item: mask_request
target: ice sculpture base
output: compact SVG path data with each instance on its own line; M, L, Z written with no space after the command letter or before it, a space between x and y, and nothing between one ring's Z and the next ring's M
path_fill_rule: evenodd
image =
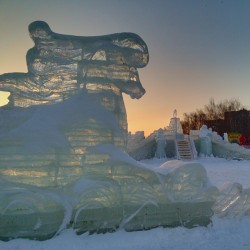
M218 194L216 188L209 185L205 170L202 165L195 163L186 163L175 161L164 164L155 171L148 169L130 158L124 153L112 146L98 147L91 153L109 153L110 160L99 165L90 165L85 175L80 176L76 181L65 186L49 187L36 187L32 185L13 183L1 180L2 188L0 192L0 240L7 240L18 238L27 238L39 240L46 240L58 234L66 228L73 228L77 234L88 233L112 232L121 227L127 231L146 230L160 226L167 227L181 226L190 227L208 225L213 214L212 207ZM103 168L102 173L98 172L99 167ZM122 160L115 160L115 156Z
M78 220L74 222L73 227L76 231L79 234L87 232L92 233L96 233L113 232L122 227L126 232L134 231L147 230L161 226L164 227L171 227L182 226L190 228L198 226L207 226L211 221L211 216L213 215L212 208L213 202L200 202L196 203L182 203L162 204L158 204L157 206L150 204L140 208L136 207L131 207L125 206L124 208L120 207L105 209L92 209L86 210L81 214L79 215ZM130 219L123 221L122 218L122 214L125 210L129 214L133 214ZM105 215L105 219L99 215Z
M71 227L75 230L77 234L87 233L98 233L115 232L118 228L122 228L128 232L133 231L147 230L161 226L164 227L171 227L182 226L190 228L198 226L207 226L211 221L211 216L213 215L212 208L213 202L198 202L196 203L183 203L161 204L157 206L151 204L141 207L143 208L124 206L126 207L99 208L85 209L77 215L77 220L73 221L71 220L67 227ZM51 238L57 234L63 219L65 211L61 209L57 210L38 213L25 213L25 211L17 212L14 214L5 214L0 217L0 240L7 241L16 238L27 238L35 240L46 240ZM123 212L132 213L133 216L126 221L123 220Z
M64 210L54 210L56 211L51 211L40 213L25 213L25 211L20 212L15 214L6 214L1 216L0 221L0 240L6 241L17 238L26 238L36 240L46 240L51 238L56 235L59 228L64 215ZM36 224L33 223L36 222Z

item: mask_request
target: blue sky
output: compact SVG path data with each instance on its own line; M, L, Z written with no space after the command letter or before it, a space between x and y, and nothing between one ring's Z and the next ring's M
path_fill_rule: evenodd
M249 89L250 73L250 0L153 0L66 0L0 0L0 74L7 72L27 72L25 57L27 50L34 45L29 37L28 28L29 23L36 20L45 20L54 32L68 34L87 36L107 34L126 31L138 33L148 45L150 57L148 66L139 70L140 78L143 85L147 92L140 100L131 100L129 97L125 97L129 126L131 131L144 130L148 133L161 127L167 126L175 108L180 118L184 112L190 112L203 107L212 97L217 101L233 98L237 98L250 109Z

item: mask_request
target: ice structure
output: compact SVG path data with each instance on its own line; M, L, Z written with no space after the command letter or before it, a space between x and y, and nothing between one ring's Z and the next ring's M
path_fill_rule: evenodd
M207 156L211 156L212 154L212 131L208 129L206 125L203 125L200 129L199 135L199 139L200 145L199 155Z
M139 131L134 134L129 133L128 135L127 148L126 150L129 155L134 159L138 161L145 159L149 159L155 157L156 155L157 145L155 133L153 133L147 137L145 139L144 133L143 131Z
M213 209L214 213L221 217L229 217L250 216L250 188L243 189L242 185L239 183L226 183L221 187L219 191L219 195L214 205L213 204Z
M250 150L241 146L236 143L230 143L228 140L226 132L224 135L224 139L214 131L213 132L211 128L208 129L206 125L203 125L200 130L191 130L189 135L191 139L195 142L196 148L198 152L199 156L212 156L229 159L246 160L250 160Z
M173 113L173 117L170 120L169 127L168 125L167 130L168 134L176 135L178 138L179 136L182 137L183 135L183 131L182 126L180 120L181 119L177 117L177 110L175 109Z
M250 153L249 149L247 149L235 143L229 143L226 135L223 140L216 132L214 132L210 129L208 129L206 125L203 125L199 131L193 131L194 134L199 132L199 137L196 136L196 142L200 156L212 156L224 158L229 159L246 160L250 160ZM248 188L244 189L240 183L225 183L220 189L215 203L212 208L215 214L222 217L250 216L250 189ZM194 139L195 135L191 135Z
M163 129L159 129L157 132L156 141L157 146L156 149L155 157L158 158L166 158L166 138L165 138Z
M211 208L218 190L210 185L204 168L198 163L180 164L174 168L164 166L156 171L148 169L128 156L125 152L127 133L127 122L122 93L128 94L133 98L140 98L145 92L140 82L137 69L146 66L149 57L147 46L137 34L124 33L93 37L82 37L57 34L52 32L48 24L42 21L37 21L30 24L29 31L35 45L27 54L28 73L9 73L0 76L0 90L10 92L9 103L0 109L0 230L0 238L4 240L20 237L43 240L52 237L65 228L73 227L77 233L113 231L120 227L128 231L147 229L154 227L183 225L187 226L202 225L209 223L212 213Z

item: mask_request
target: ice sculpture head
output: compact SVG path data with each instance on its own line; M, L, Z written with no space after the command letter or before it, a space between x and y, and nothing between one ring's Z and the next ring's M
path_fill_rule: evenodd
M145 91L140 82L137 68L145 67L147 65L149 58L147 46L143 40L138 35L131 33L121 33L95 37L84 37L64 35L54 33L46 22L40 21L35 21L29 25L29 29L30 35L35 44L36 50L32 49L29 51L27 56L29 71L37 73L41 73L40 67L44 68L41 61L39 61L39 65L32 63L32 59L36 53L35 59L50 57L51 58L50 62L56 62L60 64L59 60L64 59L68 60L67 64L71 64L76 61L78 65L74 65L75 68L80 69L80 76L78 73L78 80L81 81L85 78L84 80L97 81L114 84L120 91L129 95L133 98L140 98L145 92ZM91 67L91 73L86 72L86 68L88 68ZM79 82L79 86L83 82Z
M10 106L17 106L26 107L28 106L59 102L68 98L83 88L92 93L93 89L109 89L118 94L124 93L129 95L133 98L140 98L145 92L145 91L139 79L137 68L145 67L148 63L149 57L147 46L143 40L137 35L133 33L120 33L108 35L91 37L75 36L58 34L52 31L47 23L43 21L35 21L29 25L30 36L36 45L27 52L27 61L28 73L6 74L0 76L0 90L11 92Z
M49 26L46 22L42 21L35 21L30 24L28 28L31 38L35 41L36 38L48 38L50 33L52 32Z

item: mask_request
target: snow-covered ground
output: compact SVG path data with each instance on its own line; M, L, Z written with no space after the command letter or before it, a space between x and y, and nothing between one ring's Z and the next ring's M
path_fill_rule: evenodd
M46 241L41 242L23 239L18 239L7 242L0 242L0 250L29 250L33 249L40 250L61 249L65 250L88 249L100 249L104 250L121 249L137 250L141 249L145 250L150 249L200 249L204 250L219 249L227 250L232 249L250 249L250 217L226 218L220 218L213 216L211 224L207 227L198 227L191 229L181 227L173 228L158 228L146 231L132 232L126 232L121 229L114 233L100 234L95 234L91 235L85 234L77 236L72 229L63 231L60 235ZM212 184L220 188L223 184L235 182L242 184L244 188L250 188L250 161L237 161L214 158L202 158L198 160L206 169L208 176ZM143 161L143 163L153 168L160 165L165 161L154 159Z

